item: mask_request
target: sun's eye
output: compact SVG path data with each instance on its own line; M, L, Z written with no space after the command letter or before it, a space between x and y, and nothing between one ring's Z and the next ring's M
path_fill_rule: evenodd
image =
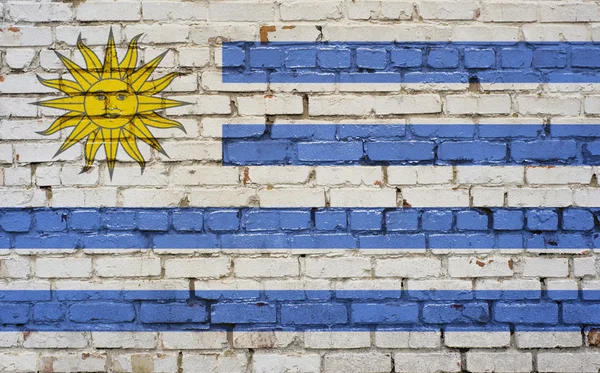
M125 94L118 94L117 97L118 100L123 101L127 98L127 95Z
M106 98L106 96L102 94L99 94L95 95L95 98L100 101L104 101Z

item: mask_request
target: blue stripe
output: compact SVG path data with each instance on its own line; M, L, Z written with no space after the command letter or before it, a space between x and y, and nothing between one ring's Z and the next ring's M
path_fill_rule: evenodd
M373 208L273 209L251 208L227 209L193 208L168 208L144 209L132 208L0 209L0 249L108 248L112 249L161 248L214 248L231 249L258 248L265 249L276 248L405 249L485 248L492 249L563 249L567 251L600 248L600 227L594 221L600 217L600 208L493 209L459 208Z
M49 331L101 331L238 330L289 330L293 331L320 330L352 331L377 329L426 331L431 330L482 331L517 330L556 331L573 330L600 324L600 291L569 291L543 292L511 290L499 292L491 291L399 291L320 291L316 290L296 291L194 291L108 291L68 290L45 292L24 290L20 291L0 291L0 331L30 330Z
M427 124L393 125L303 124L223 124L223 165L412 165L416 164L437 165L600 165L600 124L572 125L548 124L470 124L448 125Z
M584 42L549 42L543 43L521 42L272 42L266 43L244 42L225 42L223 46L222 60L223 68L223 83L254 83L259 82L282 83L456 83L478 82L485 83L596 83L600 81L597 71L600 66L600 43Z

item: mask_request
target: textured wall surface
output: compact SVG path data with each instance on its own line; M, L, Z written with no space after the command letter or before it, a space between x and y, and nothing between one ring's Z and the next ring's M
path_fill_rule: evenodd
M229 1L99 0L47 1L1 0L0 16L0 372L263 373L503 372L599 372L600 366L600 190L598 183L600 149L600 6L596 1L244 0ZM107 142L95 154L89 137L71 141L75 124L47 131L64 111L37 102L65 97L94 99L81 80L116 76L136 85L126 61L104 73L111 29L120 62L133 38L139 45L136 68L158 60L151 73L154 96L183 101L185 106L169 107L169 100L154 101L161 117L180 122L155 122L132 143L120 142L114 166ZM76 63L68 71L57 52ZM161 77L174 72L172 82L161 83Z

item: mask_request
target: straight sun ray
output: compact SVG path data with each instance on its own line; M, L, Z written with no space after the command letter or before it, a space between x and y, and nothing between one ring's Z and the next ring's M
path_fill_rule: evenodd
M100 128L87 118L84 119L76 126L63 143L59 149L56 154L57 155L65 151L80 141L87 137L93 132Z
M39 134L44 135L50 135L55 133L63 129L75 126L86 116L82 114L77 112L70 112L63 115L57 119L51 124L49 128L43 131L38 132Z
M120 78L119 67L115 43L113 33L111 28L105 56L101 78L103 79Z
M118 148L119 138L119 129L113 129L101 128L107 163L109 171L110 177L112 178L113 173L115 165Z
M83 96L75 96L73 97L66 97L54 99L49 100L45 101L34 102L33 104L40 106L66 110L70 111L74 111L80 113L85 113L84 98Z
M131 74L128 78L128 82L137 93L146 81L150 78L150 76L168 52L168 51L161 54Z
M138 102L139 108L138 113L142 113L154 111L164 109L187 105L188 103L176 100L162 98L158 97L144 96L138 96Z
M166 155L166 153L162 147L140 119L136 116L131 122L129 126L125 128L138 138L158 151Z

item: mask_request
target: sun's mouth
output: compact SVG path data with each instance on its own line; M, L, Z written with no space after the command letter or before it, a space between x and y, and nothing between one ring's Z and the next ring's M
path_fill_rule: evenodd
M119 113L108 113L108 112L103 115L106 118L117 118L121 116Z

